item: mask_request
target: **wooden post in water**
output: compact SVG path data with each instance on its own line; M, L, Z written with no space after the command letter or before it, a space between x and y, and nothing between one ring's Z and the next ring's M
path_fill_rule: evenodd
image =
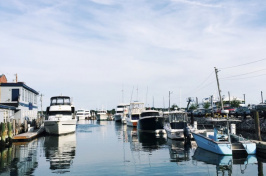
M7 132L8 136L8 138L9 146L11 144L13 135L13 131L11 122L8 122L7 124L8 134Z
M254 111L254 115L253 113L254 117L255 123L255 129L257 140L261 141L260 126L259 114L258 111Z
M1 135L1 145L5 146L6 132L6 128L5 123L2 122L1 125L1 132L2 130Z
M258 161L258 176L263 176L263 165L262 161Z

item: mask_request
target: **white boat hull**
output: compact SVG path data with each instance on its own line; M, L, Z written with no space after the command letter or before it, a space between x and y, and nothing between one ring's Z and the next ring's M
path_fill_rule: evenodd
M46 132L50 134L57 135L72 133L74 133L76 130L76 121L74 118L73 120L61 121L54 121L50 120L44 121L44 127Z
M127 120L127 126L136 127L137 127L138 121L139 120Z
M98 114L97 117L97 121L107 121L108 119L108 115L106 114Z

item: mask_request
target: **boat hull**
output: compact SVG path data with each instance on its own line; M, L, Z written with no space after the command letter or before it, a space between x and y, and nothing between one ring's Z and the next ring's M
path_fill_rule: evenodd
M220 142L216 142L200 134L197 134L192 132L192 134L198 146L199 147L208 151L219 154L224 155L232 155L232 145L228 141Z
M128 126L137 127L138 121L139 120L128 120L127 123Z
M137 126L139 131L149 132L160 133L165 133L165 131L163 127L165 119L163 117L159 117L153 116L155 117L151 117L141 118L139 119L138 124Z
M98 114L97 117L97 121L107 121L108 119L108 115L106 114Z
M122 118L121 119L121 114L115 114L115 121L117 122L121 122Z
M76 131L76 120L74 119L75 120L61 121L52 121L52 120L50 121L48 120L44 122L44 127L46 132L50 134L56 135L60 135L64 134L73 133Z

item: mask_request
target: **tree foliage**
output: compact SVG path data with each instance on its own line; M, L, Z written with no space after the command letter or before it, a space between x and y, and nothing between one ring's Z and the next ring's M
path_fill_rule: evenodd
M191 104L189 108L191 110L197 109L198 106L195 104Z
M239 107L241 102L238 100L235 99L230 102L231 106L231 107L235 107L235 108Z
M209 109L210 105L210 102L205 102L203 105L204 109Z

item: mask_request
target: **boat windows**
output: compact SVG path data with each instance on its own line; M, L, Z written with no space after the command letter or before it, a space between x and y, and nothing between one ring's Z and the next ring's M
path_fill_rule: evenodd
M139 114L135 114L131 116L131 119L134 120L139 120Z
M159 112L143 112L141 115L141 117L154 116L159 116Z
M183 128L187 127L187 122L173 122L171 123L170 124L172 129L185 129Z
M54 98L52 98L51 101L51 105L70 105L70 98L56 97Z
M118 113L123 113L123 111L115 111Z
M49 115L53 116L54 115L60 115L58 114L63 115L71 115L72 114L71 111L51 111L50 110Z

